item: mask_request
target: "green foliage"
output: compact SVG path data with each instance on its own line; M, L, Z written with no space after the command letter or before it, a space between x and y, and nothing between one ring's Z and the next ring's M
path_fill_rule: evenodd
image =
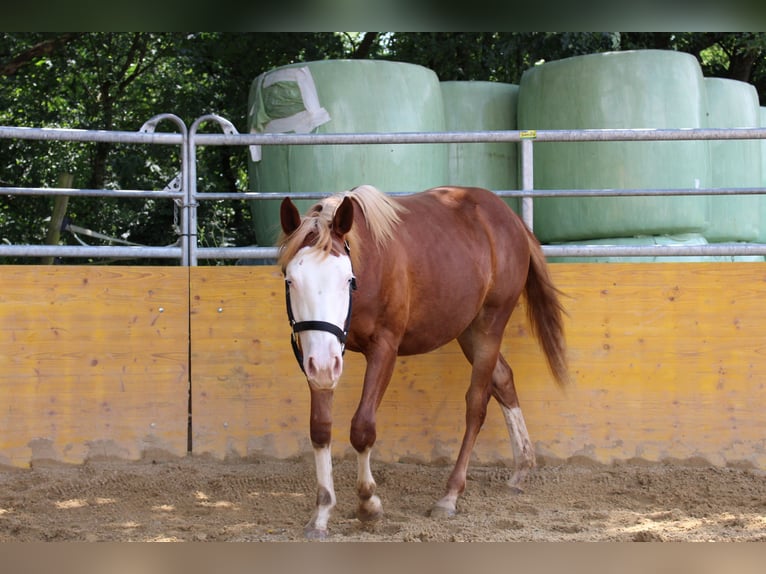
M189 126L198 117L213 112L230 119L241 132L246 130L247 97L251 81L261 72L293 61L344 57L343 44L336 34L112 33L85 33L64 39L51 50L42 52L35 47L57 40L57 35L31 34L0 34L0 65L28 57L28 61L11 71L6 64L0 90L0 125L136 131L147 120L160 113L175 113ZM162 190L180 169L179 150L174 147L107 144L47 143L12 140L0 140L0 186L53 187L60 173L74 173L76 188ZM67 215L72 222L104 234L148 245L169 245L177 241L174 225L175 208L172 202L138 199L70 198ZM13 244L42 244L52 208L51 198L2 195L0 199L0 241ZM203 202L199 210L200 240L203 245L246 245L256 243L246 202ZM197 171L200 191L234 191L247 189L246 148L199 150ZM175 130L171 123L161 123L159 131ZM78 238L65 234L62 240L75 245Z
M397 33L392 35L389 44L389 59L417 63L434 70L442 81L480 80L518 83L524 71L539 61L548 61L571 56L615 49L615 39L612 33L547 33L539 32L517 33L479 32L465 33Z
M413 62L433 69L441 80L487 80L518 83L524 71L538 62L601 51L650 48L680 50L694 54L700 60L706 75L731 77L753 83L766 102L766 33L595 33L502 32L334 33L198 33L0 33L0 125L135 131L152 116L169 112L180 116L189 127L199 116L213 112L229 119L241 133L247 130L247 102L251 81L262 72L293 62L358 57ZM61 173L73 173L75 188L114 189L161 189L174 178L180 167L179 150L174 146L147 146L67 142L40 142L0 139L0 186L54 187ZM71 198L66 214L73 222L105 234L148 245L167 245L176 242L175 207L169 200ZM13 244L43 244L53 203L53 198L0 195L0 241ZM246 202L204 201L199 209L199 235L202 246L249 245L256 243ZM198 149L198 186L202 192L222 191L231 192L247 189L246 147ZM75 245L77 238L65 233L61 240ZM175 126L163 122L159 131L173 131ZM205 125L200 131L215 131L218 127ZM168 263L164 261L132 261L128 263Z

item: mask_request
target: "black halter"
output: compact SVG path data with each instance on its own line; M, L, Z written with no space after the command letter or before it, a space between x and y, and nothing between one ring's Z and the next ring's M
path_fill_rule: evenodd
M298 340L297 333L310 330L315 330L329 332L337 337L341 345L342 354L345 354L345 347L352 314L352 293L357 289L356 278L352 276L349 287L349 295L348 310L343 329L332 323L324 321L311 320L296 322L292 310L290 294L290 284L285 280L286 309L289 323L291 327L291 343L294 354L299 365L305 376L305 371L303 363L303 353ZM350 248L347 242L344 242L346 253L350 255Z

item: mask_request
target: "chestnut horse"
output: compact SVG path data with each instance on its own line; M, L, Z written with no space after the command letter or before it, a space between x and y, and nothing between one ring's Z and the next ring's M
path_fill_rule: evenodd
M490 396L499 402L510 434L515 466L509 486L516 491L536 460L519 404L511 368L499 351L504 330L522 292L526 293L529 318L556 381L562 385L568 380L563 331L563 309L551 280L540 244L518 216L496 194L482 188L440 187L395 199L366 184L316 203L303 218L288 197L281 204L280 264L285 275L287 313L292 329L292 343L297 360L307 379L311 395L310 435L314 450L318 485L316 508L304 531L307 537L324 537L336 498L333 483L331 455L332 395L342 373L344 348L364 354L367 362L360 402L351 423L350 442L358 454L358 518L375 519L383 513L370 466L370 453L376 439L376 412L392 376L397 356L427 353L456 338L472 369L466 400L465 431L457 460L447 482L445 495L431 509L431 516L454 515L457 501L465 486L470 455L485 417Z

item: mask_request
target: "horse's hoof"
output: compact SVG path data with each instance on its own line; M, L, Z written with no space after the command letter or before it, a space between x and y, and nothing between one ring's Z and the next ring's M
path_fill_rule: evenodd
M359 508L359 512L356 513L356 517L363 522L375 522L376 520L380 520L383 516L383 512L365 512L360 509Z
M357 517L360 521L367 522L373 522L378 520L382 518L383 514L382 510L373 511L369 511L365 509L360 506L357 513Z
M328 529L320 529L315 527L307 526L304 529L304 535L307 539L312 540L321 540L325 539L328 535Z
M374 521L380 519L383 514L382 506L379 497L374 495L368 499L360 501L360 502L357 512L357 516L361 521L368 522Z
M517 495L525 492L524 487L523 489L522 484L525 480L529 472L530 468L523 468L516 471L507 482L508 488L511 494Z
M430 517L434 519L446 519L451 517L456 514L456 509L451 507L435 504L431 509L430 513Z

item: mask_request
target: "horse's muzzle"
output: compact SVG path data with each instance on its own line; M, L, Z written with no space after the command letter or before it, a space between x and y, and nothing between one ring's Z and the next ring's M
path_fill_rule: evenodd
M342 373L343 365L343 360L341 354L334 354L325 357L321 360L312 355L308 355L305 360L305 371L308 382L314 388L321 390L332 390L336 387Z

